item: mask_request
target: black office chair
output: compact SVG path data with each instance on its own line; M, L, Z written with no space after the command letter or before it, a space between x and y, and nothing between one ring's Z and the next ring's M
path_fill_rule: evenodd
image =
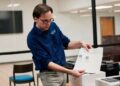
M36 86L35 83L35 81L33 67L33 63L29 63L25 64L14 64L13 69L13 76L9 77L9 82L10 86L11 86L13 81L14 85L15 86L17 85L15 84L22 84L29 83L29 86L31 86L31 82L33 82L34 84L34 86ZM31 73L31 74L30 75L30 73Z

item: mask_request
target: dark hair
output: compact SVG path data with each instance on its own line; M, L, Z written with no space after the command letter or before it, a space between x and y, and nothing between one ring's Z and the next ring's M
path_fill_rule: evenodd
M49 11L51 11L51 13L53 13L53 9L49 6L45 4L40 4L36 5L36 6L33 11L33 18L38 18L43 14L44 14Z

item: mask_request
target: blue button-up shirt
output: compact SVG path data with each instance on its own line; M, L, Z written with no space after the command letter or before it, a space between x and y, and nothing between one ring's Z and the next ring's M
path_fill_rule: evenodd
M67 63L66 62L65 56L64 49L68 47L68 43L71 41L60 31L59 27L54 23L56 22L52 22L48 30L47 31L43 31L39 29L34 25L32 29L29 33L27 38L27 42L28 46L29 47L31 51L33 56L33 60L35 64L36 68L36 70L45 71L43 70L48 70L48 64L49 62L53 62L62 66L63 66Z

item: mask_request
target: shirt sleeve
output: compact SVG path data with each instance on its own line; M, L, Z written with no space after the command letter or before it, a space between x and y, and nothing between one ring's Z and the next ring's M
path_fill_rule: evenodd
M42 70L43 69L47 69L48 67L48 63L51 62L50 56L48 51L47 53L45 49L42 45L38 44L35 40L30 40L28 44L28 46L30 49L33 55L33 61L34 59L35 63L39 63L39 64ZM41 63L42 65L43 66L40 65ZM37 66L38 66L38 65L37 64Z
M69 45L70 39L66 36L65 36L57 25L56 26L58 31L61 39L62 41L62 43L65 49L69 48L68 47L68 43Z
M68 47L68 45L70 41L70 39L64 35L62 35L62 39L63 45L65 48L66 50Z

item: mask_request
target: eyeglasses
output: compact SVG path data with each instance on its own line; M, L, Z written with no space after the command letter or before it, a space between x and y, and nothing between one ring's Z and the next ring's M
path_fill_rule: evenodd
M46 24L46 23L50 23L51 22L55 20L53 18L49 19L41 19L39 18L42 22Z

